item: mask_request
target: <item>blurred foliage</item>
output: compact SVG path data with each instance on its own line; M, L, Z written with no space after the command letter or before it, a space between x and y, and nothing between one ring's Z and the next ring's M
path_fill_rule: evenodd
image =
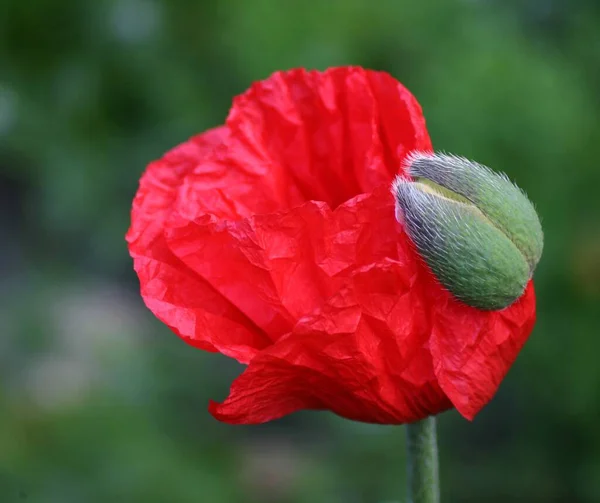
M324 413L301 413L262 427L231 427L215 422L205 409L209 398L222 399L239 368L225 358L193 351L176 338L143 307L124 242L130 204L145 164L193 134L223 122L233 95L277 69L355 64L388 71L408 86L422 104L436 148L471 157L510 174L538 205L546 234L546 248L536 276L539 305L537 328L492 403L470 424L453 411L440 416L443 501L600 502L600 365L600 197L600 93L600 4L594 1L434 0L428 2L343 0L324 2L137 0L76 1L72 0L0 1L0 311L3 322L0 357L0 501L67 502L386 502L404 500L404 438L402 429L352 423Z

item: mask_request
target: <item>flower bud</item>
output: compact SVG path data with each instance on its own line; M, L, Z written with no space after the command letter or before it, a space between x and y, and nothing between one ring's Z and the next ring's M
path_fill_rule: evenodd
M488 168L458 156L416 153L407 158L406 165L411 179L399 177L394 181L392 190L396 200L396 217L401 221L420 254L443 286L464 303L483 310L497 310L507 307L521 296L541 256L543 245L543 234L537 213L525 194L504 175L493 172Z

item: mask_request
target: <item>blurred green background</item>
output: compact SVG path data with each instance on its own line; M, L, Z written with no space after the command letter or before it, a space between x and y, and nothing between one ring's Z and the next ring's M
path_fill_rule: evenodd
M536 275L539 307L537 328L492 403L471 424L452 411L439 417L443 502L600 502L600 91L600 4L594 0L332 1L291 1L75 0L0 0L0 487L0 502L189 502L376 503L405 501L404 433L402 427L379 427L341 420L331 414L303 412L261 427L233 427L215 422L206 410L208 398L222 400L241 367L219 355L210 355L186 346L144 308L124 241L131 201L144 165L193 134L223 122L233 96L277 69L355 64L391 72L421 101L435 147L466 156L505 171L525 189L538 207L546 234L546 247Z

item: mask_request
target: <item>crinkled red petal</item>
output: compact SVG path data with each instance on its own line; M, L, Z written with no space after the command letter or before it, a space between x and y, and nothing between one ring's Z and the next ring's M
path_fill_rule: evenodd
M394 203L388 187L380 187L370 195L357 196L333 211L324 203L308 202L287 211L249 217L236 221L219 221L209 215L190 222L175 212L167 224L166 234L168 245L179 259L210 284L274 340L290 331L298 319L320 307L341 288L354 269L383 258L398 256L399 237L394 216Z
M432 150L419 105L413 96L388 74L351 67L342 67L323 72L296 70L276 73L267 80L255 83L247 92L236 98L226 123L229 133L227 141L220 145L187 176L182 185L176 206L182 217L192 220L207 214L219 220L234 220L255 215L290 209L310 200L325 202L332 209L360 193L368 193L380 185L389 185L407 153L412 150Z
M428 323L421 296L414 294L414 268L411 264L390 260L384 260L354 272L351 282L328 301L322 310L301 320L292 332L253 359L246 370L232 385L229 397L222 405L211 401L209 409L217 419L231 423L259 423L271 420L301 409L328 409L344 417L367 422L397 424L414 421L449 408L451 404L437 383L430 353L427 349Z
M183 179L212 148L223 140L226 132L222 127L198 136L170 152L162 159L150 164L142 178L132 207L132 224L126 236L140 282L142 296L149 309L163 322L190 344L209 351L218 351L246 364L261 349L269 344L269 339L258 328L227 300L177 258L167 246L164 235L164 223L172 209L176 193Z
M480 311L457 302L445 290L429 300L431 325L430 348L438 380L442 388L459 412L468 419L472 419L491 399L531 333L536 319L534 284L530 281L522 297L515 303L504 310L492 312ZM427 292L436 292L432 288Z

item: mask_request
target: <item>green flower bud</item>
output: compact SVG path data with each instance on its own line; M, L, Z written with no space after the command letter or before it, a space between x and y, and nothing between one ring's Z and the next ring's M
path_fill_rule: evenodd
M404 223L407 232L421 255L443 286L464 303L483 310L497 310L507 307L521 296L541 256L543 245L543 234L537 213L525 194L504 175L496 173L486 167L463 158L447 155L415 153L408 158L406 164L412 180L398 177L393 184L393 193L396 199L396 213L398 220Z

